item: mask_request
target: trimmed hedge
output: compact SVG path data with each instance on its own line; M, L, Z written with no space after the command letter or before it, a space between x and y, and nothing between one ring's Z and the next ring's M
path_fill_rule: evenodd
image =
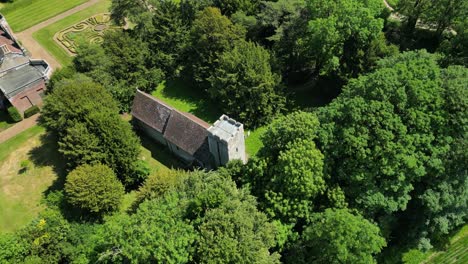
M14 122L19 122L24 119L23 118L21 114L19 112L16 107L12 106L7 109L10 116Z
M24 114L24 118L27 118L32 116L35 115L35 114L40 112L40 110L38 106L35 105L31 107L26 110L25 110Z

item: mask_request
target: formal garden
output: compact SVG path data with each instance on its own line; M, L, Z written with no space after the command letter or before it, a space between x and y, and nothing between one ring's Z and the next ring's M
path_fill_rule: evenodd
M104 30L98 31L91 30L91 26L88 26L88 30L84 30L80 32L73 31L65 34L71 40L66 42L70 43L71 51L53 37L66 30L71 29L76 25L83 23L88 23L88 19L95 17L108 12L110 7L110 0L102 0L83 10L73 14L46 27L38 31L33 33L34 39L45 49L63 66L70 65L72 61L73 49L80 38L87 36L92 35L95 37L95 41L100 41L98 35L102 34L109 26L106 22L104 26L100 26L96 29L104 29ZM92 21L97 24L96 25L103 22ZM97 19L106 19L104 16Z
M119 27L112 25L111 20L110 13L104 13L102 14L98 14L91 17L74 25L64 29L57 33L53 38L64 48L71 54L75 55L77 47L81 43L101 44L103 41L103 36L106 31L118 29Z

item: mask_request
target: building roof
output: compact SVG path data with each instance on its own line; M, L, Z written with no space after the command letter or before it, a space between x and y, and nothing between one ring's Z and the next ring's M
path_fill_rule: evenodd
M132 110L132 115L142 121L149 126L154 129L161 133L165 132L163 131L166 124L173 109L161 101L141 91L137 91L136 95L134 99Z
M162 101L151 96L143 92L138 90L132 108L132 115L136 118L157 131L163 134L166 139L180 148L189 154L198 158L202 161L205 161L204 157L206 150L209 153L207 138L210 125L204 121L188 113L182 112L170 107Z
M194 155L200 147L204 144L207 139L208 134L207 127L197 122L185 115L177 111L173 111L168 121L166 129L164 132L164 137L177 146L185 151L191 155Z
M38 66L27 64L11 70L4 74L0 78L0 89L8 99L24 90L28 89L30 85L41 79L43 79L45 74L42 66Z
M218 138L223 141L227 142L237 134L239 130L242 126L242 124L229 117L225 115L224 115L220 117L220 119L215 122L214 125L209 128L209 132L214 136Z

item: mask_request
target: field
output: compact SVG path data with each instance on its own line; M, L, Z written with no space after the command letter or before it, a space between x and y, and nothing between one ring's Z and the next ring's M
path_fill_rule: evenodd
M44 47L50 54L56 58L58 62L64 66L68 65L72 62L72 58L68 52L57 43L54 39L55 34L74 25L95 15L108 12L110 5L110 0L103 0L98 3L92 6L65 18L38 31L33 34L34 39L38 41L42 47Z
M64 166L65 163L57 149L56 138L50 136L45 133L45 129L39 126L35 126L0 144L0 234L3 232L12 232L25 225L33 219L44 207L41 203L45 193L52 190L61 189L66 174ZM149 145L149 149L143 146L148 146L143 138L141 159L146 160L150 166L152 174L153 172L169 170L170 167L179 168L179 164L167 153L164 148L160 149L153 144ZM129 207L135 197L135 192L126 194L122 208L124 209Z
M444 263L463 264L468 263L468 225L465 225L453 238L452 236L450 247L445 251L437 252L430 256L428 260L423 263L434 264Z
M179 80L178 80L160 84L152 94L154 96L162 100L180 111L191 113L209 123L214 123L223 113L218 109L209 101L200 95L200 93L189 84ZM262 134L266 129L266 127L261 127L250 132L248 128L244 128L247 137L246 140L246 151L249 156L254 156L263 145L260 139Z
M44 129L38 126L36 126L21 133L0 145L0 212L2 212L0 218L0 232L11 232L29 222L42 208L40 202L43 192L47 190L57 178L53 168L44 162L46 159L53 163L57 162L58 156L53 153L41 151L41 138L44 133ZM29 160L29 169L22 170L21 162L25 160Z
M5 4L1 10L2 14L6 17L10 25L15 32L19 32L68 10L89 0L17 0L12 3Z

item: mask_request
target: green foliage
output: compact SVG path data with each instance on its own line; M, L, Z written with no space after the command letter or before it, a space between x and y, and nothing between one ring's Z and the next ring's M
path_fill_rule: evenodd
M376 263L374 256L381 251L386 244L385 240L380 236L380 232L378 227L359 215L353 214L345 209L336 210L328 209L324 212L314 214L310 225L305 230L303 234L302 241L298 244L290 257L291 263L310 263L310 261L321 263Z
M68 174L64 189L69 203L76 207L96 214L100 214L117 210L122 202L124 191L123 185L119 182L112 169L104 165L98 164L94 165L85 165L78 167Z
M344 78L356 76L365 65L373 63L368 61L371 46L375 46L374 42L379 39L383 26L383 20L378 17L383 9L381 1L374 0L370 1L342 0L331 1L317 0L309 0L303 15L294 17L292 21L283 28L279 43L275 45L284 73L308 74L312 73L326 75L337 72Z
M196 248L197 261L201 263L280 263L279 258L279 254L271 254L268 249L274 246L275 242L274 238L275 230L273 225L267 221L267 217L256 209L255 199L251 195L240 199L228 200L217 208L207 211L198 228L200 237L197 239Z
M282 110L285 104L283 95L281 93L280 76L272 72L270 64L270 56L267 50L251 42L241 42L235 46L234 49L226 52L219 56L218 65L209 79L210 85L209 92L213 100L217 101L224 112L249 126L253 127L264 124Z
M219 66L218 59L223 52L231 50L240 40L244 39L245 32L241 26L235 25L226 17L222 15L219 9L211 7L210 6L197 14L191 29L189 41L189 45L186 51L187 56L186 67L195 82L202 87L206 84L208 79Z
M402 262L405 264L419 264L423 262L425 260L426 256L424 253L416 249L413 249L404 254L403 253Z
M133 207L137 207L140 204L146 200L150 200L164 196L167 192L176 187L184 178L188 176L187 172L176 170L171 170L167 171L159 171L154 174L150 175L145 181L143 185L138 189L137 197Z
M50 210L46 210L34 221L18 232L13 235L2 235L0 239L0 263L55 263L66 262L70 256L66 249L69 245L67 239L71 229L70 225L62 216L58 211Z
M412 33L416 27L417 22L420 18L425 24L435 24L438 36L441 37L443 31L457 22L464 20L468 14L467 12L468 8L468 1L464 0L457 1L447 0L426 1L416 0L400 0L397 7L397 10L408 17L406 20L406 29L408 34Z
M435 241L463 222L466 216L466 168L466 156L460 150L467 147L464 138L466 134L466 97L467 69L462 67L451 67L447 69L441 69L437 62L438 57L422 52L409 52L382 60L374 73L352 80L344 90L339 99L319 111L321 130L318 137L320 150L324 153L327 170L335 184L341 186L351 206L359 208L368 216L375 217L380 214L379 221L384 229L391 228L392 212L403 211L399 224L408 227L405 238L411 237L416 241L427 238Z
M258 158L251 159L246 168L232 174L239 174L240 182L249 184L253 192L259 199L261 208L272 218L280 220L282 224L295 226L295 224L308 221L313 210L319 205L315 203L324 195L328 187L325 181L323 155L316 147L313 141L319 128L319 123L314 113L297 112L287 116L281 117L274 121L268 128L263 137L264 146L260 151Z
M19 112L16 107L12 106L7 109L7 110L9 114L9 115L14 122L21 122L19 121L23 120L23 118L21 114Z
M164 73L158 68L151 67L148 61L152 57L147 44L138 38L132 37L128 33L120 31L113 32L106 32L103 45L91 44L82 45L77 49L78 55L73 59L74 66L78 72L83 73L90 77L96 82L104 86L112 95L119 104L120 111L127 113L130 109L136 89L151 92L164 78Z
M143 202L140 206L136 213L130 216L124 214L115 216L108 218L104 226L97 235L99 251L97 253L96 259L105 263L126 262L137 263L186 263L190 258L190 254L193 250L192 245L196 237L195 229L187 222L183 220L183 216L184 206L180 197L173 192L161 198Z
M454 30L458 33L454 36L451 36L451 38L444 40L441 44L438 51L442 52L445 56L444 60L445 64L460 65L464 65L462 66L468 67L468 49L465 47L468 47L468 21L463 20L453 25Z
M319 122L317 116L312 113L298 111L275 119L268 127L267 131L261 137L264 146L261 150L260 155L266 157L273 157L278 155L280 151L285 149L288 144L296 140L301 139L311 140L315 139L317 130L319 126Z
M38 106L34 105L35 106L32 106L24 111L24 118L27 118L32 116L40 112L40 110Z
M260 0L213 0L213 4L220 9L223 14L229 16L235 13L240 11L249 14L253 14L256 10L260 4Z
M125 185L129 187L142 182L147 175L146 171L140 169L138 158L140 152L138 139L132 130L131 125L123 120L118 114L118 109L111 96L103 87L81 76L71 80L66 79L57 84L52 93L46 98L43 110L43 123L50 131L58 133L59 139L59 151L64 154L69 166L73 168L79 165L95 162L99 162L112 168Z
M269 174L264 176L268 178L268 182L265 187L266 212L272 217L281 220L285 223L294 223L299 219L309 220L310 214L314 207L314 199L325 191L326 185L323 174L323 156L320 151L316 148L314 142L309 140L297 140L287 145L284 151L280 152L276 164L272 164L272 170Z

